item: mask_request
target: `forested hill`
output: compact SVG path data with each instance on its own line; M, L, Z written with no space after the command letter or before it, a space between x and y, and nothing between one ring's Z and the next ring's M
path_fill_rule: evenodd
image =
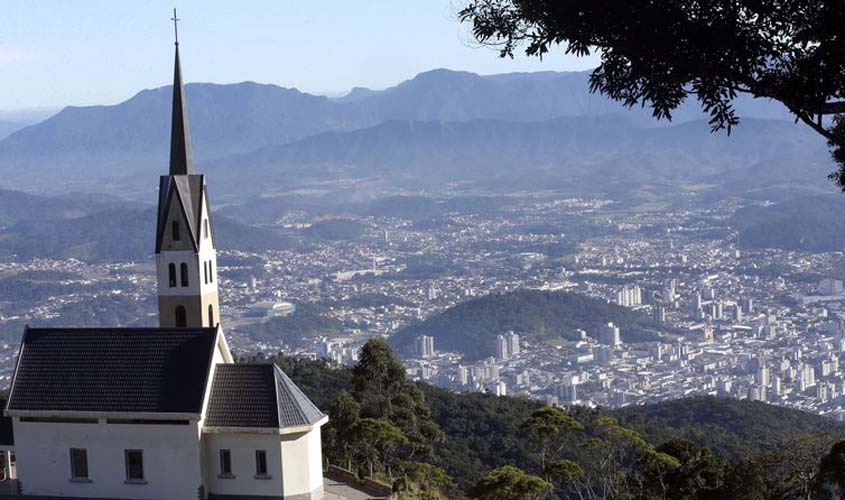
M658 448L681 439L686 439L712 454L719 463L751 459L767 467L765 475L771 494L776 489L798 488L812 476L820 458L835 441L845 438L845 424L801 411L755 402L707 397L695 397L614 410L576 408L569 414L585 425L603 416L614 417L622 425L638 433L645 441ZM466 490L491 469L510 464L536 474L539 460L536 445L524 427L525 422L542 406L539 402L517 397L499 397L478 393L461 394L418 383L432 420L443 432L434 449L436 464L452 477L460 490ZM280 357L273 358L304 392L335 421L338 395L356 391L354 370L347 368L331 368L321 361L301 360ZM561 445L571 459L588 464L591 454L604 452L578 445L583 436L567 435Z
M514 292L493 294L463 302L421 322L407 326L391 337L392 346L402 352L413 348L413 339L422 334L433 336L437 350L460 352L469 359L476 359L495 354L495 343L497 335L513 330L532 342L542 342L557 339L576 340L578 329L585 330L589 336L597 336L601 326L611 322L620 327L623 341L632 342L656 339L660 327L645 315L601 300L573 293L532 290L518 290Z

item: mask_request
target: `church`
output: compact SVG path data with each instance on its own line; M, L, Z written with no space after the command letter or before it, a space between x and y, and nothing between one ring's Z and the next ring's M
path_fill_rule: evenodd
M195 173L182 80L177 36L174 73L169 174L160 177L155 253L157 275L159 328L27 328L24 333L4 415L11 419L19 494L24 498L172 499L176 500L231 499L322 499L323 484L320 428L329 420L276 365L235 363L219 320L217 265L212 219L204 175Z

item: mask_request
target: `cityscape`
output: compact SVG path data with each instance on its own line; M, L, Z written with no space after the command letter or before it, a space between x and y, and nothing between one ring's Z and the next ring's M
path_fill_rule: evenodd
M490 331L491 355L477 360L440 347L433 336L417 335L411 348L401 352L412 377L455 391L530 397L550 404L619 407L697 395L756 400L796 408L840 419L845 418L845 367L839 368L845 345L842 317L845 296L842 280L830 278L842 260L841 252L806 253L769 249L739 249L735 232L725 231L723 238L707 238L712 228L738 208L730 204L701 208L705 204L690 202L683 211L627 210L611 199L558 198L540 194L498 200L508 213L498 209L480 213L450 213L428 229L400 217L366 217L353 221L365 228L356 240L320 240L303 249L251 253L221 249L222 312L233 349L244 355L262 352L328 360L336 365L354 365L361 345L371 336L390 336L398 330L475 298L527 289L584 295L629 309L660 325L659 337L645 341L626 341L626 332L609 322L595 331L578 330L570 340L537 341L526 331ZM77 261L4 261L0 276L35 276L39 273L65 272L68 291L84 286L97 292L52 295L41 300L7 300L0 305L3 321L38 323L59 317L68 304L113 297L142 305L150 297L156 281L149 265L127 262L97 266ZM320 305L319 314L334 321L325 333L318 324L300 339L255 333L254 327L282 317L293 319L309 304ZM554 252L572 240L560 220L574 220L592 226L597 236L585 238L570 255L555 257ZM3 375L9 378L16 356L16 346L10 342L3 347ZM305 214L292 214L279 221L283 227L305 229L311 224ZM141 307L152 320L154 311Z

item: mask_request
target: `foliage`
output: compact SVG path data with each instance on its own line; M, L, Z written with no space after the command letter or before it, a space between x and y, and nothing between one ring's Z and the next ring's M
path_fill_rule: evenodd
M813 488L814 498L821 500L828 500L841 499L845 494L845 441L839 441L833 445L829 452L821 459L818 471L815 477Z
M328 410L330 421L325 430L324 455L330 462L349 467L349 460L367 470L366 455L375 451L374 474L393 479L401 498L412 500L454 498L478 484L491 470L512 466L555 485L548 495L559 498L610 498L648 500L684 498L706 500L727 498L746 500L806 498L825 476L813 481L820 459L845 432L843 425L831 419L757 402L698 397L615 410L573 408L568 411L544 408L528 399L474 393L460 394L406 380L404 371L382 339L374 339L361 356L365 363L354 369L332 368L320 361L272 357L318 406ZM399 437L385 448L355 441L361 434L354 429L363 418L386 421L409 440L405 445ZM562 431L550 440L545 468L540 451L541 445L529 422L539 423L560 422ZM423 428L432 431L428 450L417 446ZM409 412L395 412L397 400L414 408ZM371 392L389 394L392 402L369 397ZM408 413L417 415L414 420L405 420ZM569 418L584 428L579 431Z
M541 465L541 469L545 472L547 464L546 463L552 441L564 432L584 430L584 426L579 422L559 408L546 406L537 410L523 423L522 428L529 436L540 443Z
M495 354L495 342L497 335L513 330L529 341L541 341L558 338L575 339L578 329L586 330L589 336L598 335L599 329L608 322L612 322L621 329L625 341L650 340L657 338L659 326L643 314L597 299L577 294L526 289L508 293L495 293L461 303L423 321L404 328L391 337L391 341L398 349L409 349L416 337L422 334L434 336L436 346L440 349L460 352L472 360Z
M671 119L672 113L690 96L695 96L710 116L711 130L730 129L740 122L732 103L739 93L780 101L799 119L828 140L841 170L831 176L845 190L845 126L841 117L845 114L845 47L845 3L826 0L784 0L776 2L749 0L658 0L646 2L626 2L555 0L471 0L459 14L461 21L471 23L473 35L480 43L498 46L502 56L511 56L523 44L527 55L541 57L555 46L563 46L566 53L584 56L598 50L602 62L591 74L590 87L630 107L637 105L649 106L656 118ZM827 126L822 117L835 116Z
M552 485L540 478L529 474L515 467L507 465L493 470L481 479L469 492L468 497L486 500L534 500L543 498Z

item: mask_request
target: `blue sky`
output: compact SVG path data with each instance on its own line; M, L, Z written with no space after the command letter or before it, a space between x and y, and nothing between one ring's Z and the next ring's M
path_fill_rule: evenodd
M171 78L172 44L171 8L178 8L185 81L227 83L249 80L297 88L305 92L337 94L356 86L383 88L427 70L443 67L486 74L520 71L588 69L596 64L596 59L578 59L557 53L541 61L521 57L514 60L500 60L494 50L471 46L467 27L456 22L455 15L465 0L276 0L200 1L0 0L0 110L117 103L130 97L140 90L168 84Z

